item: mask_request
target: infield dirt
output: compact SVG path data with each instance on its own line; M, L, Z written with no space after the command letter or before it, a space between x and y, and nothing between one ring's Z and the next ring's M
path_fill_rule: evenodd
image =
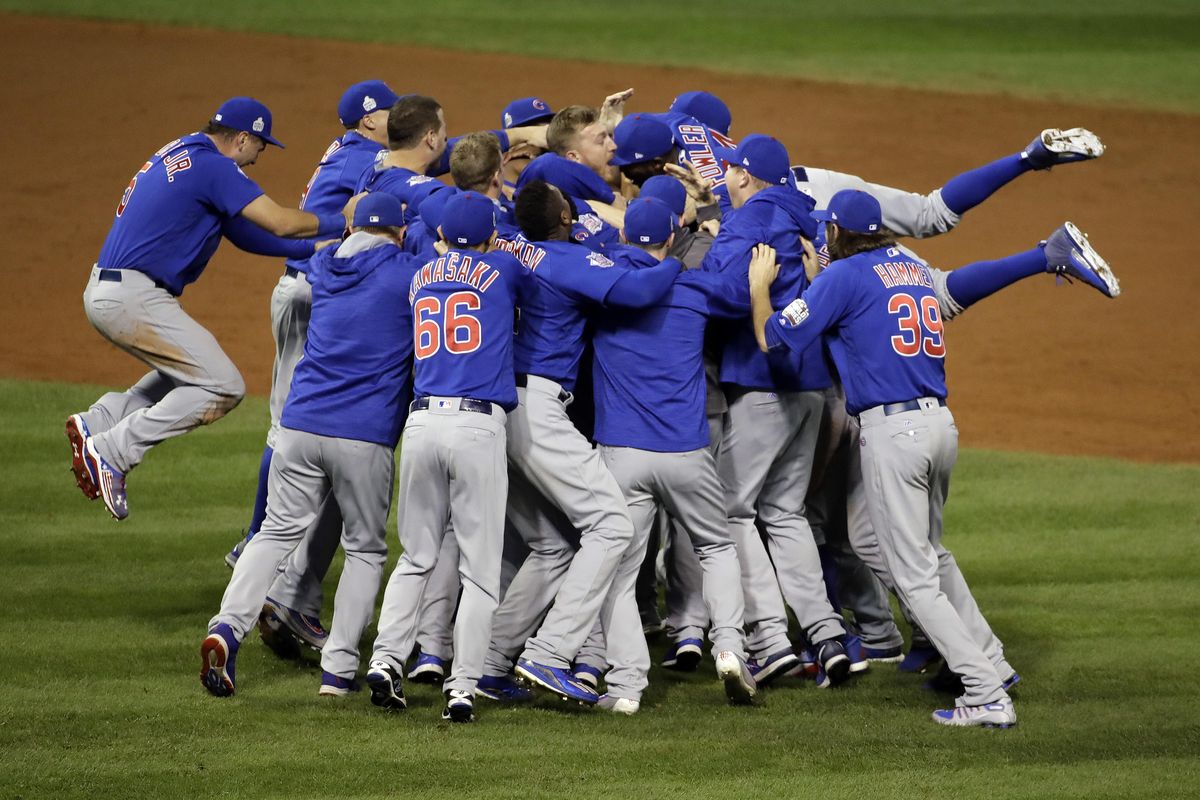
M1122 297L1110 301L1085 286L1057 286L1051 277L1031 279L973 309L949 326L951 402L966 446L1119 457L1139 460L1200 462L1200 323L1195 312L1200 274L1189 233L1200 219L1200 117L979 96L895 90L663 69L150 26L0 15L6 41L0 56L2 106L7 116L0 197L5 208L8 253L0 270L8 295L1 321L0 376L127 385L142 375L142 365L107 344L84 319L80 296L122 191L144 160L167 141L198 128L228 95L250 94L269 104L284 151L270 149L249 172L277 202L295 203L318 158L339 131L336 100L352 81L383 77L395 90L428 93L444 104L451 134L498 125L500 108L516 96L539 95L556 107L575 102L596 103L613 90L636 87L628 110L662 110L679 91L704 88L726 98L734 114L733 136L769 131L787 143L794 163L830 168L924 194L964 169L1021 149L1044 127L1086 126L1098 132L1110 149L1101 161L1022 177L972 213L954 234L915 245L934 266L950 267L1028 249L1068 218L1086 231L1122 280ZM242 370L251 393L268 392L272 359L267 303L282 264L242 253L225 243L202 279L184 294L184 308L212 331Z

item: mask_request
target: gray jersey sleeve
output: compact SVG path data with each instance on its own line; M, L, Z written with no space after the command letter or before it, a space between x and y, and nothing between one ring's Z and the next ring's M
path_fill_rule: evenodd
M928 265L925 261L912 250L901 244L897 247L911 258L929 266L935 294L938 300L942 316L945 321L950 321L965 310L951 295L948 288L948 279L950 272L941 270Z
M902 235L921 238L945 233L957 225L962 217L954 212L943 201L940 188L924 195L867 182L857 176L821 169L804 167L807 181L801 181L798 174L795 183L799 190L813 197L818 209L826 208L833 195L842 189L856 189L870 193L880 202L884 223L891 229Z

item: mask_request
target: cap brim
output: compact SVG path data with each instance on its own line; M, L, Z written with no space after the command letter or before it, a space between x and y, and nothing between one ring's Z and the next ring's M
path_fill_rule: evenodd
M618 153L611 158L609 164L615 166L624 166L651 159L634 159L623 157Z
M553 118L554 114L551 113L527 118L514 120L505 130L522 127L546 124Z
M835 221L834 213L826 209L824 210L815 210L810 213L810 217L816 221L825 222Z
M267 143L278 147L285 150L285 146L279 141L271 136L258 133L253 134L263 139Z

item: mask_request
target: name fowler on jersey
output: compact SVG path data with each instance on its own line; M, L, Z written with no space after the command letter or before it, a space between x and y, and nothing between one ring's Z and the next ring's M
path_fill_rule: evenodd
M697 170L702 177L711 180L714 187L724 185L724 166L713 151L711 144L714 140L719 145L732 150L736 149L736 142L701 125L682 124L678 128L680 140L685 147L685 156Z
M417 292L430 283L449 281L467 284L482 292L487 290L501 274L484 261L476 262L471 255L453 251L435 261L425 264L414 276L410 285L409 301L412 302Z

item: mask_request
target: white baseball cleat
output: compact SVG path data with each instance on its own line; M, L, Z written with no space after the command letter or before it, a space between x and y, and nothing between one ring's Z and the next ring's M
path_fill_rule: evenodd
M1006 699L1000 702L976 706L959 705L952 709L933 711L932 720L942 725L966 727L1007 728L1017 725L1015 709L1010 699Z
M757 692L756 680L743 660L731 651L720 651L716 656L716 669L718 677L724 684L725 692L731 702L738 705L750 705Z
M640 701L605 694L600 696L596 704L600 708L614 713L632 716L638 712L640 708Z
M1048 271L1082 280L1110 298L1116 298L1120 293L1119 282L1104 258L1099 255L1083 232L1071 222L1066 222L1047 239L1045 249Z
M1036 169L1045 169L1060 164L1093 159L1102 156L1106 148L1097 135L1086 129L1077 127L1064 130L1055 128L1044 130L1025 150L1021 155Z

